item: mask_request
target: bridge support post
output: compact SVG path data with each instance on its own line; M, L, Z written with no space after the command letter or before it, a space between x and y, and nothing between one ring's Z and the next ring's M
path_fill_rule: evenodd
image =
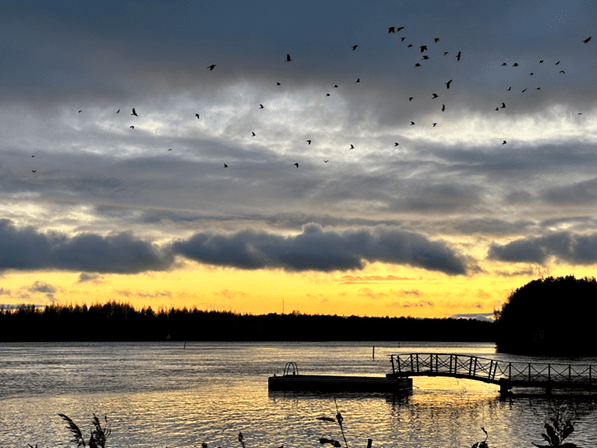
M508 380L502 379L499 381L500 391L500 395L505 395L509 394L512 387L511 383Z

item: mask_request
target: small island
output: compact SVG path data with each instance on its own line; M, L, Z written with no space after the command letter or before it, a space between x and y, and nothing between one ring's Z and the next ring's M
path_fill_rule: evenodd
M595 311L597 307L597 281L593 278L576 279L573 275L564 277L550 277L534 280L512 292L500 311L496 311L497 326L496 331L497 350L501 352L525 354L574 356L592 355L597 354L597 344L595 344Z

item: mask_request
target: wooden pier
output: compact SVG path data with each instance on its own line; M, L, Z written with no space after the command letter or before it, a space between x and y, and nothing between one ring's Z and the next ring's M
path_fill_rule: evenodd
M391 355L392 373L388 374L388 378L405 378L415 376L442 376L475 380L500 385L500 393L508 393L513 387L520 388L543 388L548 395L555 389L569 389L597 391L597 366L587 365L508 362L472 356L452 354L430 354L412 353L408 354Z
M407 394L412 392L412 379L404 377L374 376L347 376L325 375L303 375L298 373L298 368L294 362L286 363L284 373L280 376L273 376L268 378L268 388L272 391L308 391L331 392L389 392L399 394Z

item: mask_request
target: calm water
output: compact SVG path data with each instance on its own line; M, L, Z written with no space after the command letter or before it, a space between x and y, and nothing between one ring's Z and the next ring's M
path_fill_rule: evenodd
M518 396L500 401L497 386L466 380L427 378L414 378L414 393L409 397L398 398L385 394L316 394L268 393L267 377L281 372L287 361L296 361L301 373L372 374L381 375L390 371L389 354L414 352L467 354L502 360L535 361L525 358L496 354L492 344L351 343L187 343L185 349L182 343L102 343L0 344L0 447L25 447L29 444L41 447L74 446L65 424L57 414L63 413L71 417L89 437L92 415L107 416L113 430L107 441L109 447L192 447L207 441L209 447L240 447L238 432L242 431L248 447L321 447L319 437L328 437L343 440L336 424L316 420L320 416L336 416L336 404L342 413L349 446L364 448L371 437L374 447L468 447L484 438L481 426L489 432L489 447L532 447L532 442L540 443L544 420L552 412L569 413L576 421L575 431L567 440L585 448L597 446L597 397L566 397ZM547 361L597 364L597 358L574 359L551 359ZM372 345L377 348L372 360Z

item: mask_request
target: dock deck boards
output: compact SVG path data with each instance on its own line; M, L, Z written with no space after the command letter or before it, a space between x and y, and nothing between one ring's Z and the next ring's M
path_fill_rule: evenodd
M395 378L364 376L346 376L324 375L287 375L268 377L268 386L270 390L315 391L348 391L371 392L386 392L403 393L412 392L412 379L408 378Z

